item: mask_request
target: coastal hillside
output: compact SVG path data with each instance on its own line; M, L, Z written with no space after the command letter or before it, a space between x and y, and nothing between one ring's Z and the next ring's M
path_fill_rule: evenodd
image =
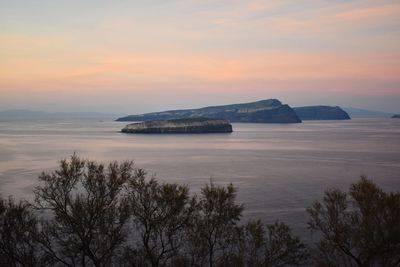
M302 120L349 120L350 118L349 114L348 113L338 106L307 106L305 107L297 107L293 108L294 110L300 118Z
M241 122L264 123L300 123L301 119L297 115L293 109L289 105L283 104L278 99L271 99L267 100L263 100L255 102L218 106L213 106L196 109L174 110L136 115L131 115L117 119L117 121L146 121L165 120L189 118L203 117L212 118L219 118L228 120L231 122Z

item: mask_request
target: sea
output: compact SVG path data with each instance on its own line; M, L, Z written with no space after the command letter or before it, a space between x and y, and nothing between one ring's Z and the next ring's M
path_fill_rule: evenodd
M32 190L38 183L38 175L44 171L49 172L55 169L60 159L67 158L75 153L84 158L101 162L132 160L136 167L146 169L149 177L154 177L163 182L173 182L188 185L193 194L199 194L203 185L212 182L217 185L226 185L231 183L238 189L236 202L244 204L243 222L252 219L260 219L267 224L278 220L287 223L297 235L310 241L312 237L307 227L308 216L306 209L316 201L322 199L325 190L333 188L347 190L351 184L358 181L361 175L365 175L387 191L400 191L400 119L354 119L346 121L307 121L297 124L268 124L232 123L234 132L229 134L125 134L120 132L127 122L116 122L109 118L95 119L61 119L0 121L0 196L5 197L12 195L16 199L33 200Z

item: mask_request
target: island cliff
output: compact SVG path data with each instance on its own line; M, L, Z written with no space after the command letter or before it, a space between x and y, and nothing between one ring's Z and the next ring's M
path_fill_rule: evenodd
M396 114L391 117L392 118L400 118L400 114Z
M232 125L228 121L223 119L203 118L191 118L189 119L182 119L159 121L151 121L136 123L129 124L122 129L121 131L125 133L136 133L147 134L154 133L158 134L165 133L232 133Z
M293 108L294 110L300 118L300 119L305 120L349 120L350 116L343 109L338 106L307 106L305 107L297 107Z
M136 115L131 115L117 119L117 121L144 121L165 120L202 117L213 118L219 118L228 120L231 122L242 122L265 123L300 123L301 120L290 106L282 104L278 99L270 99L268 100L264 100L248 103L206 107L197 109L174 110Z

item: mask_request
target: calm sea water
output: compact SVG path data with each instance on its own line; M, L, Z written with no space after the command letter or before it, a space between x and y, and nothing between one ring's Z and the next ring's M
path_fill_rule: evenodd
M358 180L361 174L365 174L386 190L400 190L400 120L390 119L356 119L349 121L321 121L287 125L273 124L233 124L234 134L178 135L137 135L123 134L118 131L126 124L112 121L84 120L70 120L22 121L0 122L0 192L2 196L13 195L17 198L32 199L32 189L37 183L39 172L53 170L57 165L57 161L76 152L83 157L104 162L112 160L134 160L137 166L148 170L150 175L155 174L160 180L188 184L193 192L199 192L200 187L211 180L218 184L232 183L238 187L238 200L245 205L245 218L260 218L266 222L271 222L280 219L291 225L297 234L305 235L307 218L305 209L314 201L321 198L325 189L335 187L347 189L350 184Z

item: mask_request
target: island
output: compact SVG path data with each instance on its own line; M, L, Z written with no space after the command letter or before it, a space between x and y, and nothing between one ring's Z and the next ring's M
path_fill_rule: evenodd
M400 114L396 114L391 117L392 118L400 118Z
M347 120L351 119L347 112L338 106L325 106L319 105L321 106L313 106L297 107L293 108L294 110L300 118L302 120Z
M129 124L124 127L120 132L126 133L149 134L171 134L186 133L184 134L194 133L198 134L203 133L232 133L232 125L226 119L205 118L199 117L201 118L194 118L178 119L159 121L149 121Z
M296 113L289 105L283 104L278 99L269 99L255 102L217 106L212 106L196 109L173 110L135 115L131 115L123 117L117 119L117 121L146 121L165 120L189 118L207 117L208 118L218 118L228 120L231 122L272 123L300 123L301 120Z

